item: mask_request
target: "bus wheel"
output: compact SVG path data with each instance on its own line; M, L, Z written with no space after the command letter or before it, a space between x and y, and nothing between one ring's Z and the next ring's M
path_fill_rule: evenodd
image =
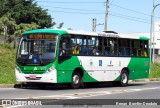
M120 83L119 81L120 85L120 86L124 87L128 85L128 71L124 69L125 70L122 70L120 77Z
M72 76L72 80L71 87L74 89L76 89L80 87L82 83L82 77L80 73L76 72L75 73L74 72Z

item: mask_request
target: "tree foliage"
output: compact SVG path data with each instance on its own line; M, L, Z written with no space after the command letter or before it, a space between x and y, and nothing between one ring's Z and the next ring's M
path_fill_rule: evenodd
M14 19L10 17L12 16L11 15L7 13L8 14L6 14L0 18L0 31L3 31L4 36L5 35L10 35L14 33L12 32L14 32L16 27L16 23Z
M38 3L33 0L0 0L0 34L3 34L4 36L4 42L8 41L9 43L13 41L15 38L15 36L19 36L20 35L24 32L30 30L40 28L49 28L55 25L56 23L51 21L54 19L50 16L52 15L48 15L47 10L45 10L38 6L37 4ZM63 25L63 23L60 23L58 27L59 28L61 28Z
M6 14L0 18L0 33L3 33L4 37L4 44L7 40L7 42L11 43L14 38L9 35L13 34L17 25L14 19L12 18L11 18L10 14L6 13L8 14Z
M35 29L39 27L38 25L34 23L30 24L26 24L22 23L16 26L16 31L14 33L15 36L19 36L20 35L24 32L26 31Z
M22 23L29 24L35 23L35 24L39 25L39 28L47 28L51 27L55 25L55 22L52 22L52 20L51 15L48 15L47 10L43 10L41 7L37 6L37 3L32 0L1 0L0 3L0 17L1 17L7 13L7 12L10 13L12 18L15 19L16 23L17 25L18 23L18 25Z
M60 28L58 29L62 28L64 23L60 23L58 27L56 28Z

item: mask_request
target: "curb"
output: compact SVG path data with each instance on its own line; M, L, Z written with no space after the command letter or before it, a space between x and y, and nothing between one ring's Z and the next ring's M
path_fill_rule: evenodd
M15 84L0 84L0 88L14 88Z
M160 81L160 78L151 78L147 79L143 79L131 80L128 82L149 82L156 81Z
M151 81L160 81L160 78L153 78L151 79L149 80Z
M19 88L23 87L23 84L0 84L0 88Z

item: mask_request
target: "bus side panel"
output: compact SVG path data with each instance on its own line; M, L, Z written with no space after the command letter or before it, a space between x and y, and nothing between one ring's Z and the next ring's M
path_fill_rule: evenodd
M84 75L83 82L99 82L99 81L92 77L91 76L90 74L86 72L86 71L85 69Z
M87 78L84 75L84 82L95 82L112 81L118 81L120 80L120 76L119 78L122 69L128 66L129 63L131 58L129 57L122 57L124 58L118 57L104 57L100 56L102 57L96 56L80 56L78 57L81 62L82 65L86 72L86 74L90 76L91 77ZM93 79L88 79L91 78ZM94 79L96 80L91 80Z
M72 80L72 75L75 69L77 68L81 68L83 70L84 78L84 82L97 82L96 80L89 75L88 75L84 69L81 64L81 62L78 58L77 56L72 56L71 58L66 60L61 63L58 64L57 80L58 83L70 83Z
M150 61L149 58L131 58L131 60L128 66L130 72L129 75L129 79L131 80L143 78L148 78L149 74L150 63L149 65Z

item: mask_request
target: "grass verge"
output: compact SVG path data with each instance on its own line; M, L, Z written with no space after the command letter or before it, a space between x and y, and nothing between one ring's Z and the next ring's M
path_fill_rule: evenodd
M155 63L151 65L151 72L149 78L160 78L160 63L156 62Z
M15 61L16 49L13 48L13 45L7 44L0 44L0 84L12 84L16 83L15 76L15 71L14 73L15 65Z

